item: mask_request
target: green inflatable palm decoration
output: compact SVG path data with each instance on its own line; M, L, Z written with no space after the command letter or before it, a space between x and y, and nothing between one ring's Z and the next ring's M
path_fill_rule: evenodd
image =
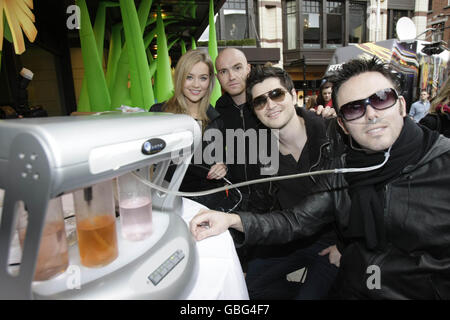
M90 108L82 105L78 103L78 111L91 111L96 112L108 110L111 105L111 101L99 54L94 34L90 20L88 11L85 0L76 0L76 4L79 6L81 15L80 20L80 39L82 51L83 62L85 70L85 76Z
M209 32L208 51L214 65L218 54L217 41L215 25L214 18L214 1L210 0L209 17ZM211 97L211 102L210 100L211 105L215 106L216 101L218 100L221 95L221 87L216 77L214 88ZM215 70L215 65L214 68Z
M173 94L174 88L172 78L170 58L168 52L167 38L166 37L163 20L162 21L161 10L160 5L158 5L157 14L157 60L155 87L155 92L156 98L158 102L162 102L168 100Z

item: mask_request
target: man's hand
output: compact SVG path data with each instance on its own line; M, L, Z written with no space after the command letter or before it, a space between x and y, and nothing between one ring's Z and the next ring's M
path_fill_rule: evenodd
M214 165L213 165L209 171L207 177L207 179L221 179L226 175L227 171L227 166L223 163L218 163Z
M322 115L323 118L330 118L335 117L337 116L336 111L332 108L328 106L327 107L323 107L323 105L319 105L315 108L310 108L309 110L316 113L318 115Z
M328 254L329 254L329 261L330 263L336 265L338 268L340 265L340 261L341 255L336 246L337 245L333 245L319 252L319 255L324 256Z
M201 209L197 214L190 222L190 230L195 239L198 241L202 240L208 237L220 234L224 232L230 228L234 228L240 231L244 231L240 217L236 214L228 213L217 211Z

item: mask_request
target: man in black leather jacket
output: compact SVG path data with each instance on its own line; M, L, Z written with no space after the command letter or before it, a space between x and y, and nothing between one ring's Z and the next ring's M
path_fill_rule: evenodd
M342 65L333 78L334 87L333 100L339 113L338 123L349 137L350 147L346 153L329 161L329 168L366 168L370 169L328 175L318 181L329 191L315 194L302 201L291 210L277 211L262 215L247 213L225 215L208 211L199 213L191 222L191 231L197 240L225 231L230 227L237 243L245 244L265 244L282 243L313 234L325 224L334 221L338 224L343 240L339 247L342 254L339 272L333 290L332 298L356 299L450 299L450 198L447 193L450 182L450 140L412 122L406 115L405 99L397 94L398 84L390 69L376 59L368 60L354 60Z

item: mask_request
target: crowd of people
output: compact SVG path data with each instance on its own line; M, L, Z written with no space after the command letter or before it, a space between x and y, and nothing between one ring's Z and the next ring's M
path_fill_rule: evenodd
M237 205L225 204L222 194L193 198L208 208L198 213L190 223L191 232L198 241L229 230L233 237L242 265L251 299L450 299L450 198L446 196L450 180L450 171L446 165L450 158L450 142L448 138L449 108L449 82L443 85L438 95L429 103L427 91L421 92L420 100L408 107L392 70L376 58L369 60L356 59L343 64L341 68L322 82L317 100L310 97L304 108L298 106L298 97L291 78L283 69L269 65L251 67L242 51L229 47L220 52L215 62L216 74L211 59L201 50L189 51L180 58L175 70L175 94L170 100L153 106L150 111L188 114L196 119L204 134L211 129L218 129L226 136L227 129L233 131L235 139L214 147L223 151L224 160L213 164L192 162L180 188L184 191L197 191L216 187L225 177L233 184L265 177L261 161L252 162L250 132L256 132L258 147L267 137L258 133L268 129L278 140L278 150L269 150L278 160L277 176L300 174L338 168L347 168L334 173L254 184L240 188L241 196ZM224 92L214 108L209 103L216 75ZM244 161L239 162L237 151L227 158L227 152L244 149ZM219 141L203 141L203 149ZM303 276L295 277L301 271Z

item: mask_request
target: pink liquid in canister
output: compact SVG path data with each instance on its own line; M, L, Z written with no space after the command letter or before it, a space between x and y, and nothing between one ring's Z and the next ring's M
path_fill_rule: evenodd
M127 199L120 201L120 217L121 221L122 235L125 239L134 241L143 240L152 234L152 213L151 198L145 197L135 197L137 198Z

